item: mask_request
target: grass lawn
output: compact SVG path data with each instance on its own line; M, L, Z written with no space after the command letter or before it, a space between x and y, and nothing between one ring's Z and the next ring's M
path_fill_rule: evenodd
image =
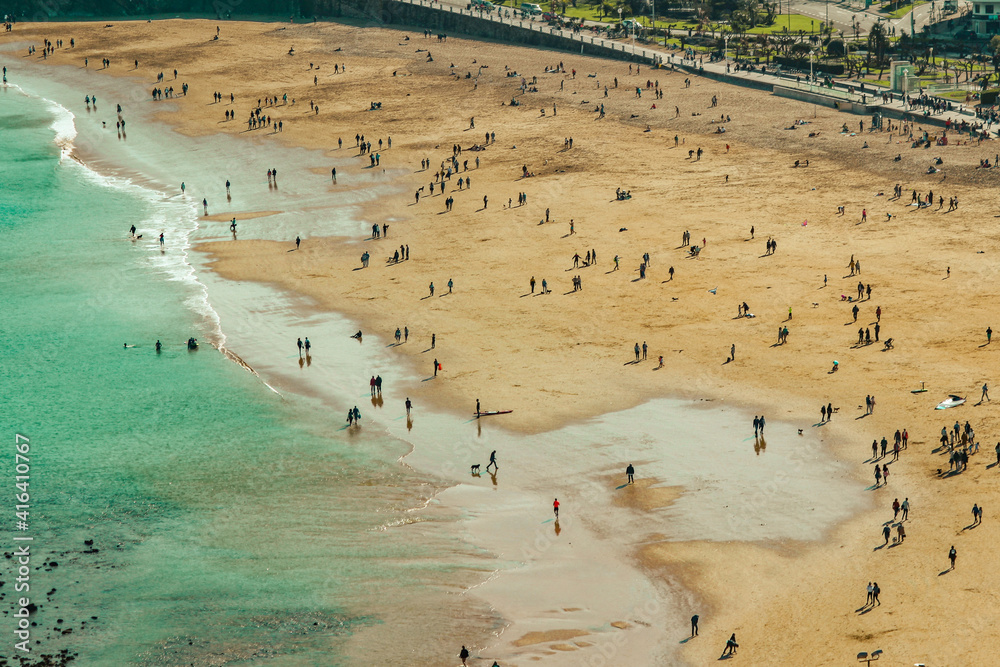
M951 99L961 102L964 102L968 91L960 90L954 90L939 95L943 97Z
M894 11L887 13L887 16L895 19L899 19L907 15L914 9L919 6L927 3L927 0L918 0L911 4L907 4L900 7Z
M822 21L798 14L782 14L777 17L775 23L770 26L760 26L753 28L748 31L751 34L779 34L784 33L787 27L789 33L796 34L801 30L808 34L814 32L818 32Z
M569 17L591 21L617 24L620 20L616 11L613 15L601 16L599 7L591 5L580 4L576 7L568 6L564 15ZM677 30L684 30L691 29L696 31L699 27L698 23L679 20L657 20L656 26L662 29L669 28ZM639 16L635 17L625 15L621 17L627 19L632 18L648 28L650 23L649 16ZM548 3L544 3L543 8L548 7Z
M707 47L696 45L686 44L684 48L691 48L696 51L707 52L715 51L714 47ZM671 38L666 40L667 46L680 49L681 45L680 40L676 38ZM662 44L662 41L658 42Z
M606 15L602 17L597 6L585 5L582 4L576 7L568 6L564 15L575 18L581 18L590 21L613 22L618 23L618 15L616 11L614 16ZM545 3L542 8L548 7L548 3Z
M865 83L884 87L888 87L890 84L890 80L880 80L869 78L864 78L861 80Z

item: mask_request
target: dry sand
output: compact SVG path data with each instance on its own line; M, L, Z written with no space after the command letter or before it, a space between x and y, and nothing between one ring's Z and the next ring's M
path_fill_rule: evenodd
M438 379L413 392L421 400L468 413L476 396L489 408L515 409L510 427L532 433L632 405L658 395L710 395L812 428L827 401L840 408L827 435L837 455L857 463L858 476L870 480L869 441L907 427L911 446L892 467L890 487L872 491L879 509L849 520L822 543L685 543L649 541L639 555L650 571L677 577L701 596L701 637L686 643L682 656L695 665L717 659L731 631L741 644L737 660L751 664L843 664L861 650L884 649L886 664L990 664L999 612L993 601L1000 577L989 563L997 469L987 467L998 420L990 405L974 406L998 348L983 345L996 301L996 207L990 190L997 173L973 167L1000 150L996 143L914 150L896 134L841 136L839 126L869 120L704 80L646 68L636 77L621 63L450 38L445 44L412 32L336 25L222 24L222 39L214 43L215 22L171 22L19 26L13 39L77 38L77 49L57 51L50 63L114 62L110 73L142 77L152 89L156 72L178 70L193 92L163 119L190 135L244 132L251 100L286 93L297 105L263 110L285 124L273 140L328 149L331 157L355 155L354 134L393 139L392 149L381 151L382 167L409 170L399 193L369 207L370 222L390 222L388 240L312 239L297 253L270 242L215 243L215 270L227 278L275 283L360 320L366 330L386 337L405 324L415 340L397 350L401 362L429 370L435 354L445 367ZM471 192L447 187L456 204L449 214L438 192L414 205L413 191L435 180L419 166L425 156L437 168L457 143L466 150L458 159L483 162L470 172ZM938 478L946 459L933 452L941 425L970 419L985 448L961 476ZM873 551L896 496L912 503L905 544ZM854 294L858 280L845 267L854 255L873 289L856 323L841 296ZM911 189L961 199L956 213L907 207ZM881 338L893 337L895 349L856 345L858 327L874 327L876 306L882 307ZM506 107L521 79L504 77L504 66L538 80L539 92L520 96L522 107ZM212 90L236 95L236 122L222 123L224 105L210 104ZM861 614L866 584L874 579L882 587L882 606ZM967 406L941 414L931 408L951 392L972 398ZM986 506L985 525L965 531L974 501ZM384 263L399 243L410 245L412 259L393 266ZM660 82L665 100L634 94L647 79ZM679 244L684 229L705 249L695 260ZM572 256L597 250L597 266L574 269ZM650 360L632 365L632 345L648 342ZM552 294L529 295L529 277L548 281ZM369 162L366 155L344 173L345 188ZM562 61L578 75L543 74L543 68ZM494 131L497 142L480 153L467 150ZM864 396L877 396L876 413L862 420ZM959 548L958 568L946 574L948 547ZM939 154L947 177L923 174ZM637 511L661 504L634 490ZM645 281L635 279L644 252L652 257ZM372 250L371 268L355 272L364 249ZM732 116L724 134L713 134L719 114ZM527 206L504 208L520 192L528 193ZM774 345L781 325L790 327L788 344ZM768 236L779 243L776 254L762 257ZM616 187L632 191L631 201L613 201ZM735 318L745 300L756 318ZM905 190L902 202L889 199L896 182ZM603 101L609 117L598 121L593 108ZM705 148L701 161L688 159L688 149ZM583 291L571 292L573 275L582 275ZM681 642L687 627L666 629ZM334 63L347 64L347 74L333 75ZM437 334L437 349L426 353L431 333ZM788 131L795 118L812 124ZM924 380L928 394L910 394ZM536 177L519 179L524 164ZM734 343L736 360L724 364ZM666 366L652 373L660 354Z

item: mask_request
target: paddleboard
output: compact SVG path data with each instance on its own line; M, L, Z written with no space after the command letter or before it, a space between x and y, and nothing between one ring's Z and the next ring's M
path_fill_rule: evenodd
M496 411L485 411L477 413L476 414L477 417L484 416L490 416L495 415L508 414L513 412L513 410L498 410Z
M951 395L948 399L939 403L936 409L940 410L945 409L956 407L965 403L966 399L955 395Z

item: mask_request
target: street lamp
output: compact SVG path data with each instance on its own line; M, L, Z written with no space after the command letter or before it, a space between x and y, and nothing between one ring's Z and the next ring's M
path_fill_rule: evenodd
M810 50L810 91L813 91L813 84L814 78L813 69L813 65L815 50Z
M934 66L934 62L933 57L934 49L932 46L930 49L930 56L932 68Z
M879 649L874 651L870 655L866 652L861 652L857 654L857 658L859 662L866 662L869 667L870 667L871 662L879 660L880 656L882 655L883 651Z
M723 36L725 48L724 51L724 59L727 63L728 61L728 45L729 35L728 34Z

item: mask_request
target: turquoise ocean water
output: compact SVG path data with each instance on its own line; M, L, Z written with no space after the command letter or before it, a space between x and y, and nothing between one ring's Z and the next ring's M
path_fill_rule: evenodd
M208 341L219 335L202 287L191 277L168 267L154 244L127 240L128 226L150 227L194 218L190 206L128 184L103 178L62 154L55 140L69 129L66 111L9 87L0 92L0 356L2 485L13 490L14 433L25 434L31 441L31 511L28 534L34 538L30 599L41 607L34 618L32 657L65 649L80 653L77 665L349 664L406 653L414 664L434 664L437 651L453 654L452 646L439 646L426 625L436 623L441 634L462 628L462 602L448 593L461 558L441 559L462 550L431 528L400 532L385 527L413 521L410 510L434 491L433 483L397 465L406 445L386 438L378 448L358 448L333 429L320 406L305 396L280 395L209 345L190 353L183 344L190 335ZM10 575L1 590L4 614L13 613ZM6 637L0 644L0 657L18 657ZM12 535L13 506L2 521Z

